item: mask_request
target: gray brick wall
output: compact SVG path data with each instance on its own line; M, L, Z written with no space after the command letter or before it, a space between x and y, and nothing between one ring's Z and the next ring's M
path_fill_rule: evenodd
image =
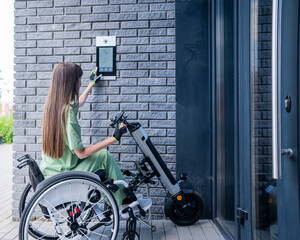
M49 0L45 1L15 1L15 51L14 130L14 159L27 152L40 163L41 157L41 122L43 107L47 97L52 69L59 62L74 62L80 65L84 71L83 80L83 87L87 86L89 73L95 66L96 59L95 52L95 36L117 36L117 80L103 81L93 89L87 100L85 106L80 109L79 116L84 146L88 146L104 139L112 134L112 129L109 129L109 119L121 110L125 111L130 120L139 120L142 124L171 170L175 174L175 38L175 0ZM122 169L134 169L133 161L142 158L140 153L130 136L126 135L121 141L120 145L114 143L109 149ZM13 215L17 217L19 198L27 180L27 169L18 170L14 160L13 179ZM160 186L151 190L154 202L153 210L156 218L162 217L163 210L164 192Z

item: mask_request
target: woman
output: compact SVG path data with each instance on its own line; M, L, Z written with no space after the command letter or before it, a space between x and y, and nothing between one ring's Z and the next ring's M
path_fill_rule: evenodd
M104 169L106 173L106 177L116 180L125 180L118 166L112 156L105 148L115 142L119 141L124 132L124 126L116 127L114 135L94 145L87 147L82 146L81 131L77 118L78 108L82 106L85 102L88 94L97 81L94 80L95 72L91 72L91 82L79 98L79 90L81 86L82 69L77 65L73 63L60 63L53 70L52 75L51 84L47 100L45 104L42 122L42 161L40 165L41 170L46 179L58 173L73 170L77 170L94 172L100 169ZM121 187L114 195L119 206L122 204L125 195Z

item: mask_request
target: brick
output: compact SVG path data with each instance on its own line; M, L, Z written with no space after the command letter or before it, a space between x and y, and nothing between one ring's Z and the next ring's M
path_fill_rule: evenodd
M14 86L15 88L19 88L26 87L26 81L14 81Z
M147 111L148 109L148 104L144 103L121 103L120 106L120 110L123 111L128 111L126 110L133 111Z
M161 86L162 85L166 85L166 78L139 78L138 81L138 85L142 86L146 85L150 85L154 86L157 85Z
M70 14L90 14L92 12L92 8L90 7L84 7L80 6L82 7L69 7L65 8L65 11L67 15Z
M42 33L38 32L40 33L28 33L27 35L27 39L39 40L40 39L52 39L53 34L50 32L40 32Z
M97 4L99 5L101 4L106 5L108 4L108 0L82 0L81 3L82 6L87 5L91 5L93 6Z
M47 96L28 96L26 97L27 103L45 103L46 101Z
M91 44L91 40L89 39L81 39L77 40L65 40L65 46L68 47L73 47L80 46L78 47L85 46L90 46Z
M102 22L104 23L99 22L97 23L93 23L93 29L119 29L120 27L120 23L118 22Z
M17 64L23 64L32 63L36 63L36 57L15 57L14 59L14 63Z
M133 20L137 20L137 14L135 13L111 13L109 16L110 21L124 21Z
M150 77L175 77L175 70L150 70Z
M148 61L149 59L149 55L147 54L122 54L121 57L121 61Z
M165 3L161 4L151 4L150 6L150 10L153 11L170 11L175 10L175 3Z
M14 39L15 41L26 40L26 33L15 33L14 35Z
M39 56L52 55L52 49L50 48L32 48L34 49L29 49L27 50L27 54L30 56Z
M38 56L37 58L37 62L40 63L54 63L63 62L63 57L61 56Z
M156 52L166 52L166 46L164 45L151 45L149 46L138 46L138 52L153 52L151 53Z
M103 119L107 119L107 113L105 112L82 112L80 113L80 117L81 119L96 120Z
M166 35L166 29L164 28L160 28L158 29L138 29L138 36L161 36Z
M139 20L143 20L146 19L144 20L159 19L166 19L166 13L164 12L141 12L139 13L138 14L138 18Z
M131 29L133 30L109 30L109 34L117 37L128 37L137 36L137 30L135 29Z
M121 5L121 12L144 12L149 10L149 6L145 4L146 5L142 4L131 4L129 5Z
M151 95L139 95L138 98L139 102L166 102L166 95L159 95L151 94L153 95L149 94Z
M147 87L121 87L121 90L122 94L144 94L149 93L149 88Z
M136 95L119 95L115 96L109 96L109 102L114 103L114 102L116 103L125 102L129 103L127 102L136 102L137 98Z
M20 96L34 95L36 94L36 90L34 89L19 88L15 88L17 89L14 89L14 94L15 96L19 96L22 95Z
M55 32L54 35L54 39L67 39L80 38L80 32L78 31L74 31L70 32Z
M54 16L54 23L75 23L80 22L80 15L74 15L70 16Z
M152 53L154 54L150 54L150 61L159 61L174 60L175 62L175 54L173 53Z
M24 72L20 73L16 73L14 74L14 78L17 80L25 80L32 79L36 79L36 73L33 73Z
M38 43L38 48L47 48L45 47L49 48L52 47L50 48L57 47L63 47L63 41L61 40L40 40L36 43Z
M127 70L125 71L121 70L120 73L120 77L124 78L129 77L129 78L134 77L148 77L148 71L146 70Z
M15 9L19 9L26 8L27 4L27 2L22 2L24 1L20 2L16 1L14 3L14 7Z
M127 22L121 22L121 28L123 29L130 28L128 29L133 28L135 29L140 28L148 28L149 26L149 25L148 21L129 21Z
M150 92L151 94L156 93L162 93L171 94L175 94L176 90L175 87L150 87Z
M14 139L14 143L19 144L34 143L35 143L35 137L33 136L24 136L26 137L22 136L15 136Z
M108 30L95 30L91 31L82 31L81 34L82 38L90 38L95 39L96 37L97 36L108 35ZM95 46L94 48L94 52L95 52ZM94 43L93 45L95 45ZM94 54L96 53L92 53Z
M44 24L42 25L38 25L37 28L38 32L48 32L63 31L63 24Z
M122 45L136 45L145 44L149 44L149 39L146 37L138 37L136 38L122 38L121 41Z
M80 0L54 0L54 6L56 7L61 6L59 7L70 6L80 6Z
M163 28L165 27L169 28L174 27L175 29L175 20L158 20L160 21L155 20L154 21L150 21L150 28Z
M26 56L26 49L14 49L14 55L17 56Z
M81 15L81 22L93 22L108 21L108 14L100 14L94 15L88 14L90 15Z
M37 12L36 9L16 9L15 12L15 17L22 16L36 16Z
M53 23L53 16L39 16L37 17L27 17L27 23L30 24L48 24Z
M14 26L14 31L15 33L22 32L35 32L37 28L37 26L35 25L24 25L26 26L21 25L18 25Z
M120 7L118 6L111 5L109 6L94 6L93 9L93 13L105 13L120 12Z
M16 17L14 20L15 25L21 25L26 24L27 20L26 22L26 17Z
M30 129L26 129L26 135L29 136L41 136L42 134L42 129L40 128L34 128Z
M82 129L80 130L82 130L82 134L84 135L91 136L107 136L107 129L93 129L87 128L89 129L84 128Z
M51 1L28 1L27 6L29 8L41 8L45 7L48 8L53 6L53 2Z
M24 120L25 118L25 113L23 112L13 112L13 119L16 120Z
M36 71L34 72L41 71L39 72L44 71L52 71L52 68L53 70L52 64L28 64L27 67L27 71Z
M108 111L106 110L112 111L110 110L114 111L119 110L119 106L118 102L116 105L116 103L104 104L103 103L99 104L95 103L97 104L92 104L92 111Z
M135 62L117 62L117 69L121 70L124 69L137 69L137 63Z
M66 62L91 62L91 56L89 55L81 55L75 56L71 55L69 56L65 56L64 58Z
M67 55L80 54L80 47L66 47L64 48L55 48L54 51L54 55Z
M43 87L48 88L50 87L50 81L48 77L47 76L46 80L28 81L27 86L29 88L33 87L35 88L39 88Z
M172 37L151 37L150 40L150 44L154 44L169 43L175 43L175 36L170 36Z
M50 15L50 16L61 15L63 14L63 8L40 8L42 9L38 9L38 14L39 16Z
M167 115L166 112L159 112L155 111L147 112L140 111L138 114L138 118L140 119L144 119L148 120L153 119L166 119ZM163 129L164 133L166 132L165 128L164 130ZM162 130L161 128L160 130ZM165 133L164 135L166 135Z
M167 111L175 111L176 109L176 105L172 103L151 103L150 106L150 110L154 111L152 110L160 111L158 110Z
M138 68L141 69L165 69L167 68L167 64L164 62L139 62L138 64Z

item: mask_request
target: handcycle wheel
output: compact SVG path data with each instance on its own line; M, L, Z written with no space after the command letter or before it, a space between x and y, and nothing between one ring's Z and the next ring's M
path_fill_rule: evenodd
M93 237L108 239L116 239L119 226L119 214L118 207L114 198L110 191L99 180L95 174L77 171L72 171L58 174L44 181L38 186L35 193L30 200L25 208L21 218L19 230L19 239L29 239L30 237L41 239L54 239L63 238L67 239L72 238L82 239L95 238ZM40 209L47 209L47 214ZM110 208L104 207L109 204Z
M174 202L171 198L168 198L165 203L165 213L168 218L174 223L180 226L188 226L193 224L199 220L203 213L204 209L204 203L202 198L199 193L195 192L192 194L185 194L185 197L188 203L192 205L193 209L192 213L188 215L184 213L179 210Z

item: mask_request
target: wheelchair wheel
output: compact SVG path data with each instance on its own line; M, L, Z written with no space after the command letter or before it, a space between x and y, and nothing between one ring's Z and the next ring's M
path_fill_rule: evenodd
M114 198L110 191L99 180L94 174L76 171L72 171L55 175L41 183L25 208L21 218L19 230L19 239L32 239L31 237L38 239L56 239L60 238L67 239L116 239L119 226L119 214L118 207Z
M21 217L26 205L27 205L30 199L33 194L33 190L31 185L32 184L28 183L25 188L21 196L19 203L19 215L20 219Z

